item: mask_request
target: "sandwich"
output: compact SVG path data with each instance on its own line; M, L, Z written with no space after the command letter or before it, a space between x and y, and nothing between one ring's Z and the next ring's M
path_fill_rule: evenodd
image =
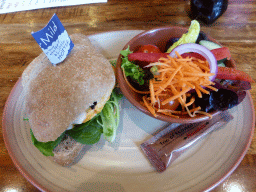
M42 53L29 64L22 75L22 84L25 95L25 104L27 116L31 130L30 131L33 144L38 148L40 152L46 156L53 156L53 160L61 165L65 166L72 165L79 154L82 150L85 144L93 144L99 141L102 134L111 143L115 138L119 115L118 104L119 94L114 90L115 84L115 74L112 66L108 60L93 46L87 36L80 34L74 34L70 36L75 46L64 61L56 66L52 65L44 53Z

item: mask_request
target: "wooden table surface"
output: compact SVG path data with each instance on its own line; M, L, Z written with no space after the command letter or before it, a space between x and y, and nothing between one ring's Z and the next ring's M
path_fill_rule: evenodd
M188 16L189 8L189 1L183 0L170 1L154 0L147 0L142 1L138 0L108 0L107 3L74 6L42 9L4 14L0 14L0 86L1 90L0 95L0 116L2 120L4 106L10 92L26 67L35 57L41 53L41 50L31 35L31 31L37 31L46 25L54 13L56 13L69 34L76 33L82 33L87 35L117 30L145 30L161 26L172 25L186 27L190 25L191 20ZM256 80L255 50L256 44L256 0L229 0L228 10L213 24L208 26L201 23L201 30L213 37L223 45L229 47L233 58L236 62L238 69L245 71ZM235 171L221 184L213 190L214 192L225 191L235 192L246 191L256 191L256 133L250 147L244 159ZM15 167L5 147L2 132L2 127L0 127L0 191L9 191L6 189L17 189L17 191L38 191L30 182L25 179ZM251 93L253 100L254 106L256 106L256 84L253 83Z

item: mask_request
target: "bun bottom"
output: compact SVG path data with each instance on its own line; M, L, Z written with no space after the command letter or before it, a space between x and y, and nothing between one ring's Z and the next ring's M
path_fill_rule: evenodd
M53 158L54 162L55 162L63 166L69 166L75 163L76 158L77 158L85 145L82 144L74 140L74 139L69 136L65 136L61 142L58 146L54 148L53 152L54 154Z

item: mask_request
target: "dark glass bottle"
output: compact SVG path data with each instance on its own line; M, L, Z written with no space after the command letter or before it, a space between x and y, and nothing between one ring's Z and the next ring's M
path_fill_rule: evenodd
M191 15L192 19L200 20L206 24L211 24L215 22L226 10L228 6L228 0L192 0L190 1Z

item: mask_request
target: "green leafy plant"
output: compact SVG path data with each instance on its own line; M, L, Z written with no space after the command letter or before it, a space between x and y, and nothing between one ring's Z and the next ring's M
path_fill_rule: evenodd
M124 57L122 57L122 61L121 66L124 70L126 76L129 77L130 77L136 81L141 85L145 84L144 83L144 79L145 74L144 70L134 63L128 60L128 55L133 52L131 50L130 52L129 46L126 50L123 50L119 53Z

